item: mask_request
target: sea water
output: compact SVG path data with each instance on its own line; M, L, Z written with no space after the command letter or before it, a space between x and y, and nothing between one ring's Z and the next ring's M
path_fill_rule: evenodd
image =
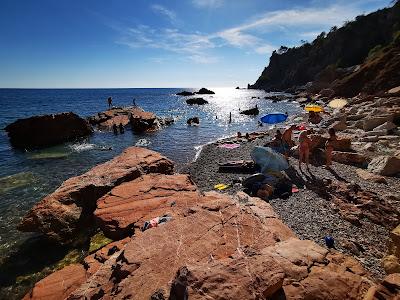
M247 109L258 105L261 116L270 112L279 111L294 114L300 110L299 105L285 101L275 103L264 98L269 95L263 91L251 90L239 90L231 88L214 88L215 95L196 95L205 99L210 103L203 106L188 106L185 101L188 97L174 95L184 89L142 89L0 89L0 258L8 253L31 235L18 232L16 226L21 218L34 204L53 191L67 178L81 174L97 164L102 163L121 153L124 148L138 144L159 152L174 160L178 166L188 163L193 160L199 146L219 138L235 134L239 131L246 132L264 129L257 126L259 118L241 115L239 110ZM83 117L108 109L107 100L111 95L114 106L132 106L134 97L137 105L162 117L174 117L175 123L156 132L145 134L134 134L128 129L123 135L115 135L111 132L96 131L93 135L83 140L29 152L14 149L10 146L7 135L3 128L17 119L38 115L71 111ZM186 124L187 119L195 116L200 117L200 126L190 126ZM229 124L229 113L232 113L232 122ZM191 91L196 89L185 89Z

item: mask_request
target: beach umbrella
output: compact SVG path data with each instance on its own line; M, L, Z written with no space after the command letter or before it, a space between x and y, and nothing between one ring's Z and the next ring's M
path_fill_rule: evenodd
M318 113L320 112L324 112L324 111L323 107L322 107L318 105L306 105L305 108L306 111L309 112L314 112Z
M349 103L348 102L346 99L336 98L338 99L335 99L331 101L330 101L328 105L332 108L338 108L338 109L342 108Z
M288 117L288 115L283 113L275 112L277 113L271 113L266 115L261 118L261 121L264 123L271 124L275 124L285 122Z

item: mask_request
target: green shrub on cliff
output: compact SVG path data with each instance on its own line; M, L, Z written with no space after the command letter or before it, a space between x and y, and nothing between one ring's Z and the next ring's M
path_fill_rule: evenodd
M361 64L367 59L370 54L373 55L383 48L392 43L394 38L398 42L398 24L400 24L400 3L398 0L393 7L382 9L368 15L358 16L354 21L346 22L345 26L340 28L332 27L329 33L322 32L311 44L307 43L298 47L289 48L282 46L278 51L274 51L270 58L270 62L254 85L249 87L254 88L270 90L283 90L295 86L303 85L312 80L329 65L335 65L340 68L345 68Z

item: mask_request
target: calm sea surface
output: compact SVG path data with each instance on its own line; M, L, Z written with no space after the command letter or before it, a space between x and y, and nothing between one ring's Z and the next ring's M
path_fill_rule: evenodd
M184 97L174 95L183 89L0 89L0 254L0 258L29 236L16 230L16 225L20 219L36 202L55 189L67 178L81 174L97 164L104 162L121 153L124 148L134 145L141 139L145 139L150 143L148 148L158 151L172 159L179 165L190 162L195 157L196 147L216 139L242 131L252 131L261 129L256 125L259 118L239 115L239 108L244 109L253 107L257 104L261 111L261 116L269 112L278 111L294 113L300 110L298 106L289 102L274 103L263 98L268 95L264 91L246 90L238 90L227 88L215 88L216 95L204 95L210 104L202 106L187 106ZM136 98L137 105L160 116L176 118L175 124L151 134L135 135L128 129L125 134L116 136L110 132L97 132L87 139L37 151L25 152L11 148L4 127L17 119L44 114L72 111L83 117L95 114L107 108L106 98L113 96L113 105L118 106L132 105L132 98ZM194 116L200 116L200 127L188 127L185 120ZM112 147L112 151L99 151L101 146ZM233 123L228 124L229 112L232 112Z

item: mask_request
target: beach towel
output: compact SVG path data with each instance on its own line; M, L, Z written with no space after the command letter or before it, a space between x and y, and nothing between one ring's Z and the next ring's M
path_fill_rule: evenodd
M229 185L222 184L218 184L214 186L214 188L221 191L222 190L224 190L230 187Z
M144 231L151 228L156 227L160 224L166 223L168 221L172 219L172 216L171 216L167 214L160 217L157 217L145 222L141 230Z

